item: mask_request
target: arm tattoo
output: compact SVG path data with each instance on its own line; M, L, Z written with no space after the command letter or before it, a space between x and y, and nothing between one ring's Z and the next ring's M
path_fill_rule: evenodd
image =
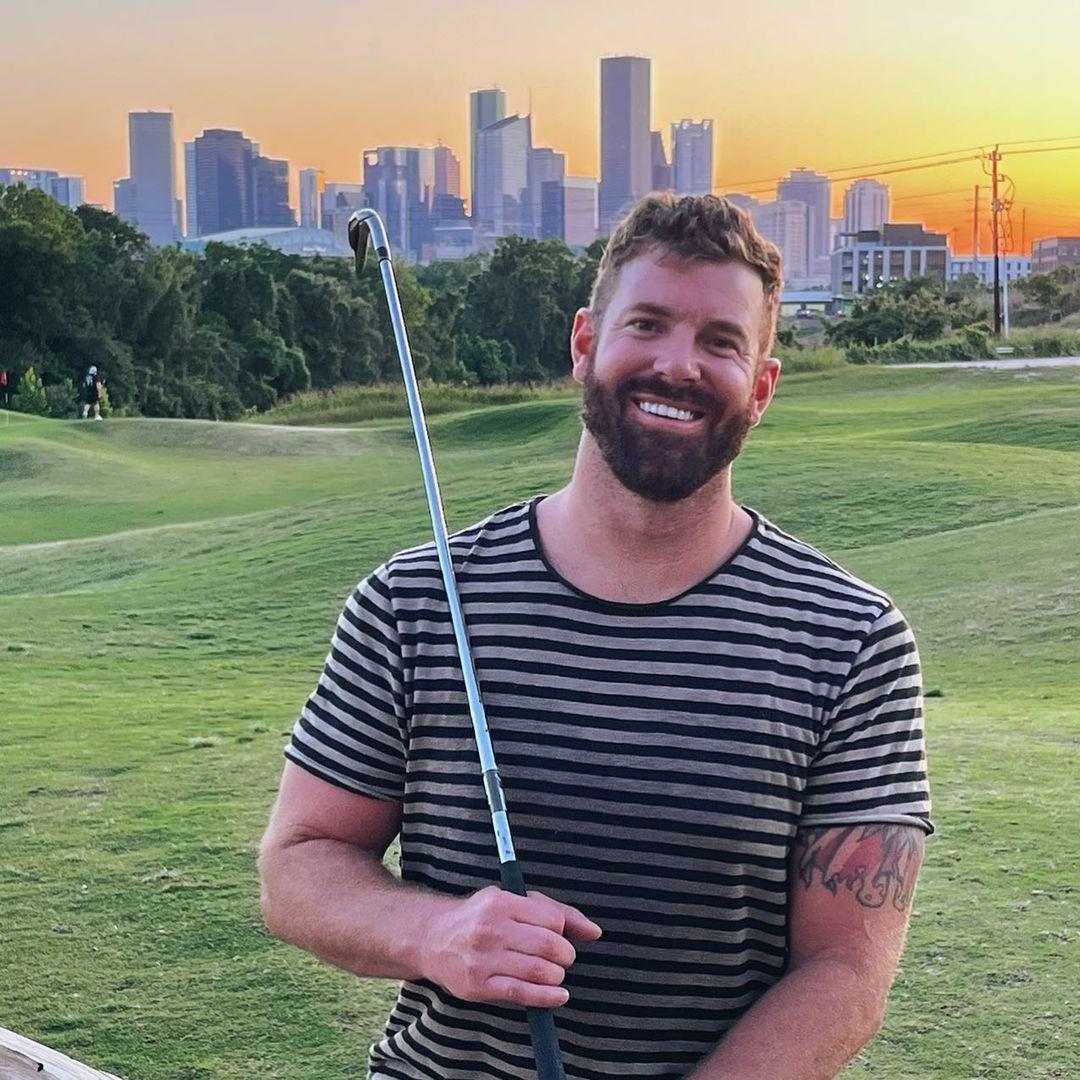
M853 893L860 905L869 908L880 908L890 899L895 910L904 911L910 901L923 852L925 837L921 830L913 826L890 824L840 826L801 828L796 837L794 857L799 879L808 890L817 877L825 888L835 895L841 884Z

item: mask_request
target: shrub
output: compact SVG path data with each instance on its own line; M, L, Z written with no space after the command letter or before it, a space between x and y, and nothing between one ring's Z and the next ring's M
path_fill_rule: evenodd
M49 416L49 406L44 387L36 371L31 367L26 370L19 382L17 390L12 399L12 407L15 411L42 416Z
M78 396L73 380L65 379L59 382L45 386L45 393L49 415L58 419L70 419L78 416L79 410Z

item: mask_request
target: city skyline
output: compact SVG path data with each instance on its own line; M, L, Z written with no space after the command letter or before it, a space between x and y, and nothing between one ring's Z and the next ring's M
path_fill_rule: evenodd
M529 5L511 1L497 10L465 0L451 12L430 4L421 20L390 12L364 19L361 48L336 60L326 45L325 27L346 20L349 4L314 0L302 25L276 35L268 29L287 5L268 0L258 28L238 12L194 0L180 13L163 5L106 1L91 14L70 0L59 0L49 13L20 9L9 17L0 56L12 85L41 87L0 118L0 156L6 164L85 176L88 200L110 206L112 182L127 175L127 113L149 109L173 111L178 147L211 127L239 129L260 142L264 155L291 162L293 207L298 206L298 171L317 167L329 182L360 182L362 151L378 145L450 146L462 161L462 192L471 190L468 94L497 84L506 94L506 113L531 114L534 142L565 154L567 175L600 177L599 59L618 54L646 56L652 61L651 126L664 132L670 157L669 126L685 117L714 119L716 138L714 189L762 191L800 166L830 174L840 167L1028 139L1073 136L1070 30L1080 29L1080 14L1064 2L1041 3L1038 25L1012 26L1003 1L987 0L978 19L917 0L901 14L827 0L812 9L778 0L722 17L698 0L676 0L666 15L688 32L658 35L648 5L629 0L618 7L600 2L583 12L559 0ZM1013 230L1019 245L1021 209L1027 211L1026 238L1080 231L1080 151L1005 157L1004 169L1017 183ZM972 186L985 180L977 160L882 178L890 185L894 220L913 220L949 234L955 251L970 251ZM196 63L176 45L180 32L215 11L218 35L201 42ZM1015 57L996 70L992 50L1007 24ZM45 33L60 8L72 31L59 41ZM834 177L832 216L842 214L842 190L855 176ZM356 61L365 49L390 54L380 64ZM326 63L298 65L316 44ZM985 221L979 250L989 246Z

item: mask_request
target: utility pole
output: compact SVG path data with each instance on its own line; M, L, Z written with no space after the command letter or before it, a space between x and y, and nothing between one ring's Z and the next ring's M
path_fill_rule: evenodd
M979 230L979 186L977 183L974 188L974 205L972 229L972 249L973 271L977 276L979 275L978 264Z
M989 156L992 164L992 200L991 204L992 214L994 272L993 277L994 301L994 335L1000 337L1002 330L1002 322L999 255L999 218L1002 207L999 197L999 179L998 164L1001 158L1000 148L997 144Z

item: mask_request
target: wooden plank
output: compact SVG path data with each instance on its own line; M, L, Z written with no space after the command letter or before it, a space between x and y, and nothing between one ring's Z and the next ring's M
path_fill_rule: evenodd
M113 1074L102 1072L80 1063L69 1057L0 1026L0 1080L120 1080Z

